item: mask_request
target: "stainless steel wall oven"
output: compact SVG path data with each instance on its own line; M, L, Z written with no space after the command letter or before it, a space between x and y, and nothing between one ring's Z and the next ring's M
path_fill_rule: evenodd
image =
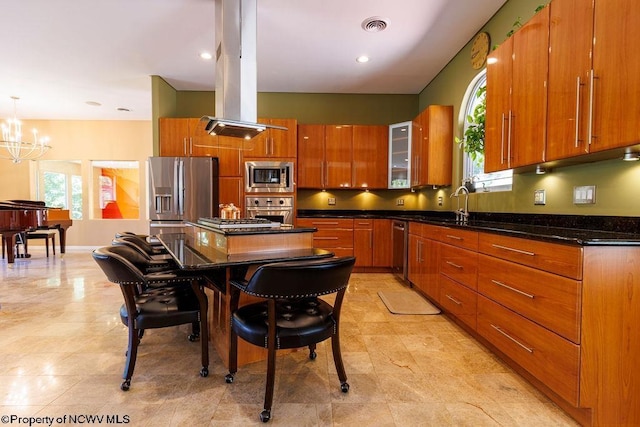
M279 222L283 224L293 224L293 197L261 196L259 197L246 197L245 204L246 214L247 218L264 218L275 222Z

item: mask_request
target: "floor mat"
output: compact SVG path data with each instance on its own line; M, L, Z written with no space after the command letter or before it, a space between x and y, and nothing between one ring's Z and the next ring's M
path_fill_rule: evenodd
M408 291L379 291L378 294L390 312L394 314L428 315L439 314L440 310L429 302L423 297L415 292L406 290Z

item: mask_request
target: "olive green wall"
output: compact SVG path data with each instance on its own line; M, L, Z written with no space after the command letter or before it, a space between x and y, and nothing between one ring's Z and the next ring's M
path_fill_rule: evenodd
M509 192L471 194L470 211L560 214L636 216L640 210L640 198L628 197L636 193L635 184L640 178L640 162L628 163L616 160L559 168L546 175L527 173L514 175L513 190ZM410 120L429 104L453 105L456 122L455 135L461 137L464 118L459 118L460 110L467 87L480 70L473 70L470 64L470 41L419 95L300 94L288 93L258 93L258 115L262 117L295 118L301 123L331 124L339 123L362 124L387 124ZM457 144L452 142L454 151L453 173L455 186L435 189L423 189L416 192L397 190L386 190L366 192L353 190L322 191L298 190L298 209L321 209L448 210L455 209L454 202L449 196L462 178L462 154ZM194 117L211 113L215 95L209 92L177 92L165 84L154 84L154 127L158 117ZM480 31L489 32L493 46L502 43L518 18L524 23L534 15L536 8L548 0L509 0ZM573 186L596 185L596 203L592 205L573 205ZM533 205L533 191L539 189L546 190L546 206ZM328 197L336 197L336 206L328 206ZM154 152L157 152L157 129L154 128ZM403 199L404 206L397 206L398 199ZM442 206L438 202L438 198L442 198Z
M536 175L532 173L514 174L513 190L509 192L472 194L470 198L470 207L472 211L558 214L636 216L640 211L640 202L637 197L628 197L637 192L636 185L640 176L640 162L625 162L618 160L610 160L574 166L558 168L545 175ZM470 43L468 43L421 93L419 97L419 109L431 104L450 104L454 106L454 116L458 122L454 133L461 138L464 118L460 118L460 110L467 87L479 71L473 70L470 64ZM532 0L509 0L481 30L490 33L492 46L498 45L505 40L515 21L521 16L523 23L530 19L539 5L548 3L548 1ZM573 205L573 186L596 185L596 203L589 205ZM462 155L458 146L454 143L454 175L457 183L462 177L461 167ZM537 189L546 189L546 206L537 206L533 204L533 192ZM433 190L426 190L427 194ZM434 198L427 196L427 200Z

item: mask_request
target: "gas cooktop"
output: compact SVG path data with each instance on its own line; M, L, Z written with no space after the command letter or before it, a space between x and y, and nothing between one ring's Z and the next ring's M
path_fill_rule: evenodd
M281 223L270 221L264 218L259 218L251 219L247 218L239 219L224 219L217 217L210 217L208 218L199 218L198 223L212 227L222 229L252 228L275 228L280 227Z

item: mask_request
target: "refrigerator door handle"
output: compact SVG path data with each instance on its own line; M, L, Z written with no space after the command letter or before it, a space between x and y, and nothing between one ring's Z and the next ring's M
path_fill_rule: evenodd
M184 213L184 207L185 209L184 203L185 191L184 160L179 158L178 163L177 181L178 201L178 214L182 216Z

